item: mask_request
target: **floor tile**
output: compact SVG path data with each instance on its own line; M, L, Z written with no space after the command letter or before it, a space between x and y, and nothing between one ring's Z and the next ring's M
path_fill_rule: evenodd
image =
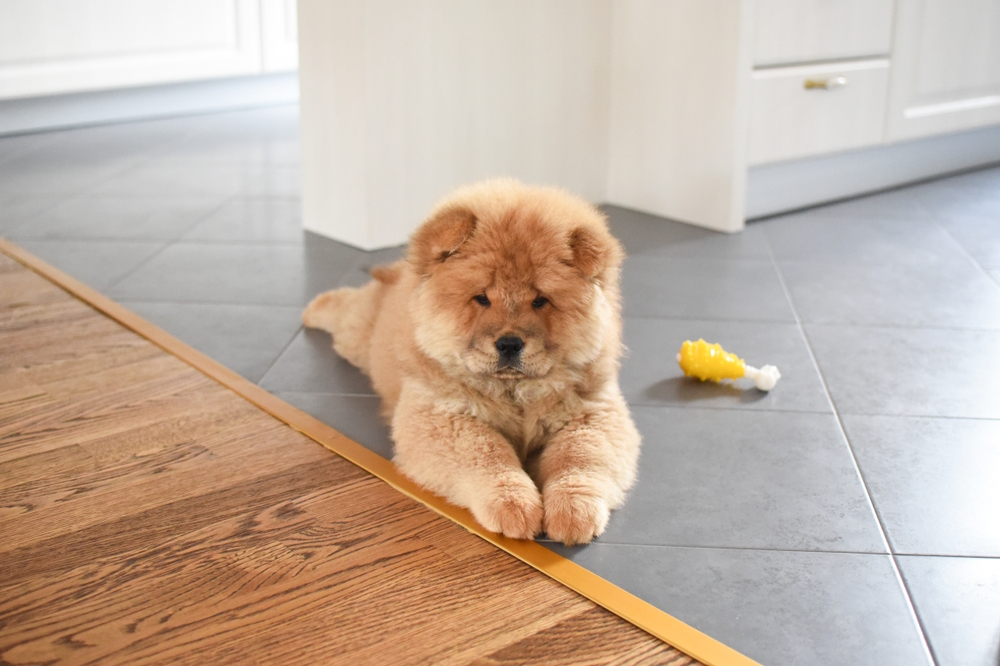
M1000 332L917 328L890 328L856 327L807 324L805 329L837 409L842 414L856 414L1000 418L1000 402L997 398L997 369L1000 365Z
M989 269L1000 269L1000 214L992 217L984 215L954 215L939 222L980 264Z
M859 465L894 551L898 553L1000 557L1000 488L995 470L1000 470L1000 421L844 415L843 422Z
M57 139L57 133L51 132L42 132L40 133L26 134L10 136L0 136L0 165L36 151L51 143Z
M773 255L778 261L825 262L863 266L875 265L924 266L928 264L951 263L968 264L968 257L955 240L932 219L896 219L832 218L822 214L822 209L817 209L816 215L811 212L775 218L750 225L765 234Z
M261 198L255 199L239 198L231 200L185 234L184 240L199 241L255 242L268 243L302 243L305 235L302 225L300 201L296 198Z
M786 216L791 218L801 214L804 218L820 216L830 218L872 220L910 220L927 219L932 215L918 195L920 185L893 189L814 207Z
M679 406L720 409L759 409L793 411L832 412L831 406L800 330L796 324L640 318L626 317L624 323L624 343L628 349L620 374L620 385L630 405ZM718 384L685 377L675 358L684 340L696 340L700 338L722 345L724 349L741 357L750 365L758 368L768 364L776 366L783 376L770 393L758 391L748 379Z
M935 656L938 666L998 666L1000 660L1000 559L913 557L898 557L898 562Z
M297 148L299 140L299 107L295 104L258 109L216 113L205 116L205 122L198 133L190 143L203 145L213 148L251 149L263 145L293 145Z
M349 396L319 393L308 393L279 391L274 394L279 398L306 412L335 429L347 437L386 459L392 459L393 447L389 427L382 418L380 412L380 398L373 396Z
M152 242L104 241L69 240L65 241L39 240L24 240L17 243L23 248L64 272L74 277L89 286L100 291L105 291L131 272L164 247L163 243Z
M357 280L359 274L363 276L359 285L366 283L370 278L366 269L372 265L382 263L380 256L391 254L391 250L378 252L367 252L306 230L304 237L304 254L306 281L306 290L309 295L306 303L320 293L340 286L354 286L351 280Z
M356 258L349 248L342 251L339 256L324 255L325 261L308 262L309 251L295 245L274 245L178 243L169 247L114 288L109 295L120 300L257 304L303 306L328 285L334 285Z
M25 153L12 161L0 163L0 169L6 176L13 173L73 170L92 177L92 182L96 182L115 170L119 171L153 155L159 143L155 137L145 137L142 130L128 129L127 125L115 125L57 132L52 133L53 140L35 150Z
M645 213L611 205L602 205L601 209L607 215L609 227L613 235L620 240L629 256L651 256L698 257L714 259L755 259L766 260L770 257L761 229L754 225L747 226L742 233L735 234L721 233L666 219Z
M287 106L243 112L210 114L205 116L197 131L185 140L172 145L159 156L166 163L236 164L251 165L297 165L300 161L300 150L298 130L298 106Z
M51 141L8 162L0 163L0 186L18 188L26 192L80 192L155 155L157 151L177 141L189 132L190 121L174 119L121 123L51 132Z
M27 164L25 158L0 165L0 196L15 194L32 194L65 195L82 193L92 188L101 181L128 168L130 164L119 160L97 161L84 161L81 165L59 161L37 164L33 163Z
M239 166L244 168L297 167L300 162L298 141L245 141L237 139L226 141L202 135L185 144L174 145L157 156L157 163L165 166L180 167L187 165Z
M0 235L11 237L22 226L33 221L43 212L59 204L65 197L54 197L50 195L37 195L9 193L0 197Z
M866 266L798 261L787 261L779 265L794 304L803 322L860 325L923 326L965 328L1000 329L1000 292L986 275L970 261L912 266L896 263Z
M850 664L854 666L915 666L928 664L919 634L887 555L620 546L596 544L572 549L559 546L550 547L650 603L767 666L800 666L810 664Z
M47 153L65 158L92 160L114 158L125 158L132 159L152 156L165 147L182 140L200 125L202 116L186 116L123 122L63 130L56 133L58 141L38 153Z
M747 321L793 322L794 317L775 269L770 261L689 259L676 257L631 256L624 263L622 278L623 310L626 315L637 316L714 319L729 319Z
M921 185L921 189L938 184L946 186L958 186L993 189L1000 187L1000 166L994 165L988 167L975 169L929 181Z
M170 197L148 196L141 197L80 195L68 199L35 217L30 223L19 226L10 236L15 239L95 239L118 240L174 240L226 202L226 197L192 196L174 196Z
M300 332L259 383L265 389L272 392L322 393L340 395L376 396L369 380L362 372L340 357L332 348L332 339L328 333L312 329L305 329Z
M299 307L185 303L132 302L125 301L124 305L179 339L255 383L260 379L296 334L301 326Z
M93 193L112 194L192 194L261 197L266 196L291 197L300 195L300 172L297 166L267 167L256 165L164 164L147 162L127 169L103 180L92 188Z
M921 186L915 193L926 209L939 219L949 219L969 215L996 218L1000 213L1000 189L995 185L988 187L967 182L956 182L941 181Z
M624 507L615 512L601 543L866 552L887 552L877 522L843 436L833 415L742 411L711 412L704 410L634 407L632 413L643 439L639 478Z

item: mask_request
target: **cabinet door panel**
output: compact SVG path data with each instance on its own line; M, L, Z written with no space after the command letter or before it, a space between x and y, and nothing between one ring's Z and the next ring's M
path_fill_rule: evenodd
M838 59L889 55L892 27L893 0L757 0L754 19L754 66L770 66Z
M1000 122L1000 4L995 0L899 0L893 58L894 64L888 124L889 138L895 140L966 129Z
M0 4L0 98L88 90L255 73L261 71L260 44L260 17L258 0L6 0Z
M845 63L767 69L754 72L751 95L750 118L749 164L754 165L874 145L882 142L889 64L886 59ZM830 85L830 89L819 87L823 83Z

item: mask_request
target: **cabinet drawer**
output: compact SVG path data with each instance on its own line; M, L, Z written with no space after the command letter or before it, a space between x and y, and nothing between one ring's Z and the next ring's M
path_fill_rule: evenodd
M883 140L889 61L880 59L858 62L759 70L753 73L750 109L749 148L748 160L751 165L791 159L878 144ZM827 81L830 88L812 87Z
M754 19L754 41L753 60L756 67L811 62L836 59L886 56L890 53L893 10L893 0L757 0Z

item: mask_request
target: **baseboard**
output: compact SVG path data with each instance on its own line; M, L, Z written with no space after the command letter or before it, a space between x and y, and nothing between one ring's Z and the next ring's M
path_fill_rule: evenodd
M297 71L271 74L70 94L18 99L0 100L0 136L106 123L283 104L297 103L299 98Z
M1000 163L1000 125L984 128L824 156L749 168L747 185L746 218L752 219L873 192L969 169Z

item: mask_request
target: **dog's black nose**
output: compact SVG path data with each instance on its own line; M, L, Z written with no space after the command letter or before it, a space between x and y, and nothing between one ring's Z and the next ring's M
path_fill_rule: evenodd
M504 336L497 340L495 344L502 360L510 361L516 359L524 348L524 343L522 339L516 336Z

